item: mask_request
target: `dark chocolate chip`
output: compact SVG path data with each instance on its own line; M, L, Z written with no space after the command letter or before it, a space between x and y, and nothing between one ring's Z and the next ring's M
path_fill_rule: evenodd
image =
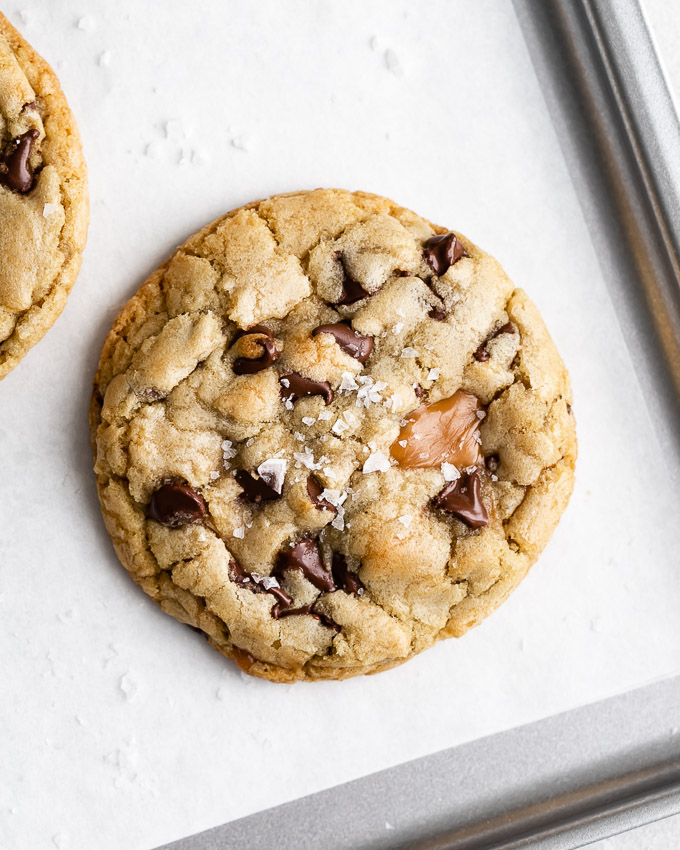
M487 456L486 455L485 462L486 467L491 473L495 473L497 471L500 464L500 459L498 454L494 453Z
M326 500L321 498L321 493L323 492L324 488L315 476L309 474L306 485L308 494L310 499L317 509L322 510L329 510L336 514L338 509Z
M488 513L481 497L481 482L478 470L469 473L464 471L457 480L450 483L433 499L434 506L454 515L468 526L474 529L488 525Z
M363 589L363 585L356 573L349 570L345 557L339 553L334 552L332 562L332 572L333 578L338 588L349 594L359 595L359 591Z
M289 607L292 603L292 599L281 587L265 587L265 577L248 573L236 561L232 559L229 565L229 570L232 581L240 586L246 587L255 593L269 593L277 599L277 603Z
M415 394L418 399L422 398L424 392L422 386L419 384L415 384L413 388Z
M566 404L567 413L570 415L571 415L573 411L573 408L571 404L567 403Z
M34 174L29 162L30 156L34 142L39 138L39 132L33 128L12 141L10 150L2 158L3 168L0 172L0 181L4 182L7 187L13 191L22 194L30 192L34 184Z
M242 487L243 491L240 495L241 499L257 504L263 502L276 500L281 498L281 492L272 485L273 477L260 474L257 478L245 470L237 470L234 474L235 481Z
M207 506L201 494L187 484L179 480L171 480L164 483L154 492L147 510L147 517L169 527L174 528L197 522L207 514Z
M296 373L288 373L281 376L279 380L282 387L281 392L281 397L285 400L296 401L301 397L320 395L324 397L325 404L328 405L333 401L333 392L328 382L317 382L306 378Z
M323 625L336 631L340 631L340 626L329 617L314 610L312 604L297 608L283 607L277 604L272 608L272 616L275 620L290 616L303 615L309 615L320 621Z
M253 341L262 352L260 356L255 358L239 357L235 359L232 367L235 374L239 375L256 373L272 365L278 357L278 351L276 347L272 331L264 325L257 325L248 330L239 332L233 340L232 345L239 339L245 336L254 336Z
M320 548L318 542L308 537L304 537L295 545L280 552L274 574L280 575L285 571L291 569L300 570L306 579L318 589L329 592L335 590L335 585L332 575L326 568L323 562Z
M442 309L438 307L433 307L428 311L428 316L434 320L439 321L444 321L447 317L447 313Z
M518 331L514 324L508 322L496 330L492 331L474 353L474 358L480 362L485 362L489 360L490 355L486 348L489 342L494 339L503 334L514 334Z
M468 256L463 245L454 233L450 232L432 237L425 242L423 254L424 259L432 269L435 275L442 276L448 269L452 265L462 258Z
M341 323L322 325L313 330L312 335L315 336L321 333L325 333L333 336L341 349L360 362L364 364L372 352L374 345L373 337L359 334L347 323Z

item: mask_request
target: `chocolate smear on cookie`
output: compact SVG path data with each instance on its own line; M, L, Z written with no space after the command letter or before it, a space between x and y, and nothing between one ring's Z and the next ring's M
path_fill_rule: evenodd
M179 480L170 480L162 484L153 494L147 510L147 517L171 528L175 528L194 523L200 521L207 513L207 507L205 501L199 492L186 483Z
M288 400L293 403L302 397L319 395L323 396L326 405L329 405L333 399L333 392L328 382L317 382L304 377L296 373L285 373L280 377L279 382L282 387L281 392L281 396L284 400Z
M428 312L428 316L434 320L439 321L443 321L447 318L447 314L445 310L438 307L433 306Z
M332 562L332 572L333 578L338 588L349 594L359 595L363 590L363 585L356 573L351 571L348 566L345 558L341 553L334 552Z
M373 337L360 334L353 329L348 323L341 322L341 323L321 325L313 330L312 337L322 333L328 334L334 337L337 343L342 350L363 364L364 364L372 352L374 345Z
M244 469L235 471L234 476L237 483L242 487L243 491L239 496L244 500L257 504L262 502L273 501L281 498L286 466L286 461L281 459L272 459L259 465L254 475Z
M20 194L26 194L34 187L34 173L30 165L29 160L33 145L39 137L39 132L33 128L12 141L10 149L0 160L0 180L11 190Z
M468 256L463 245L452 231L438 236L433 236L424 243L423 250L423 257L436 276L441 276L454 264L460 259Z
M325 488L323 486L314 475L309 475L307 479L306 488L310 499L317 509L322 510L329 510L336 514L337 514L337 508L321 496Z
M280 587L277 579L273 577L264 576L254 573L249 573L242 568L236 561L232 559L229 565L229 570L232 581L240 586L246 587L255 593L269 593L274 596L281 605L288 606L292 605L292 598Z
M303 537L300 541L291 547L283 550L279 554L275 570L275 575L280 575L287 570L294 569L301 571L305 578L319 590L329 592L335 590L335 585L332 575L326 568L323 562L321 551L318 542L308 537Z
M235 359L232 367L235 374L239 375L248 374L254 374L272 365L278 357L278 351L276 347L272 331L264 325L256 325L248 330L239 332L233 340L232 346L241 339L240 347L244 355Z
M490 341L503 334L514 334L518 331L514 324L508 322L498 329L492 332L477 349L474 353L475 359L480 362L485 362L489 360L490 356L489 352L485 349Z
M463 472L458 479L448 484L433 500L434 506L454 515L473 530L488 525L488 513L481 497L481 482L478 470L470 472Z
M335 257L341 264L343 272L343 286L341 298L336 303L344 306L353 304L360 300L368 297L372 294L365 290L361 284L352 278L347 269L341 252L337 252Z
M327 616L314 610L313 603L305 606L296 608L286 607L276 604L272 609L272 616L275 620L290 616L305 615L309 615L321 622L321 624L336 631L340 631L340 626Z
M494 453L489 455L485 459L485 465L488 471L492 473L496 473L500 464L500 459L498 453Z

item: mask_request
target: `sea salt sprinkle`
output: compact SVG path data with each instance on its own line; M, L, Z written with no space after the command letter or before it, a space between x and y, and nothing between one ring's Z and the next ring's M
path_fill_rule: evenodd
M389 460L381 451L373 451L366 460L361 471L365 474L368 474L374 472L383 472L389 470L391 465Z
M450 482L456 480L460 477L460 473L457 467L453 464L447 462L443 462L441 466L441 471L445 481Z
M285 458L276 457L263 461L257 468L258 475L266 481L276 492L281 493L287 469L288 462Z
M345 431L349 429L349 427L342 419L338 419L334 424L331 429L333 433L339 436Z
M223 457L223 464L226 469L229 469L230 464L227 462L231 459L236 456L237 450L233 446L232 441L226 439L222 442L221 446Z
M411 347L405 347L402 351L401 358L406 359L413 359L418 357L418 353L417 350Z
M427 380L435 381L439 379L440 375L440 370L437 368L431 368L428 373Z
M240 539L243 539L245 535L245 529L244 525L234 529L233 533L233 537Z

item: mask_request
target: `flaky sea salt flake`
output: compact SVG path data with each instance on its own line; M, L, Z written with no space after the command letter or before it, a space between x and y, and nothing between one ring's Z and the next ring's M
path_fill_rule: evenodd
M367 458L363 466L362 471L365 475L374 472L384 472L390 469L390 461L381 451L375 451Z
M453 464L447 462L443 462L441 466L441 471L445 481L450 482L456 480L460 477L460 473L457 467Z

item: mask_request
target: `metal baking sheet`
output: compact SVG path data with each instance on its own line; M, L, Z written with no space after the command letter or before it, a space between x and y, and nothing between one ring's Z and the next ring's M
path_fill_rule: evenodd
M271 813L246 822L235 819L291 799L480 738L429 776L428 758L408 777L412 810L397 793L398 779L375 780L373 794L391 805L379 847L451 836L455 824L431 800L448 801L436 778L469 777L468 827L489 843L479 826L485 818L518 810L518 825L537 798L529 784L513 790L512 777L498 770L521 755L485 737L626 690L680 669L680 579L673 569L678 540L673 424L672 360L655 335L668 269L672 264L649 204L609 232L631 187L644 200L639 171L626 175L613 193L599 157L607 146L575 145L569 128L589 128L581 94L607 75L582 73L563 28L551 64L539 57L569 6L598 11L592 4L512 4L495 0L328 2L204 2L198 15L191 3L166 2L161 18L151 4L23 0L3 8L58 71L79 119L90 169L94 217L82 274L63 317L21 367L0 385L3 525L0 529L0 662L9 699L0 700L0 846L144 850L229 820L219 846L252 846ZM458 226L495 255L538 303L573 374L582 449L575 497L541 562L501 611L460 642L449 641L397 670L368 679L280 688L239 676L193 634L160 613L123 575L99 522L85 425L88 386L101 340L118 307L179 240L225 209L266 194L319 184L359 187L391 195L432 219ZM577 726L561 730L574 749L549 763L547 745L541 777L553 797L567 758L571 774L598 781L601 750L589 749ZM301 847L302 835L323 836L328 847L343 840L335 820L297 808L279 831L276 846ZM359 845L374 839L366 810L331 796ZM545 108L563 100L582 110L576 123ZM645 243L653 247L654 275L639 276ZM560 807L562 824L585 818L581 804ZM638 802L652 787L641 777L627 784ZM618 123L605 126L614 143L632 145ZM421 821L396 823L398 811L420 811ZM509 804L502 812L482 791L486 786ZM634 240L631 219L646 227L644 238ZM626 308L637 281L645 295ZM620 758L616 724L609 751ZM595 107L603 113L615 100L603 97ZM597 792L612 812L615 798Z

